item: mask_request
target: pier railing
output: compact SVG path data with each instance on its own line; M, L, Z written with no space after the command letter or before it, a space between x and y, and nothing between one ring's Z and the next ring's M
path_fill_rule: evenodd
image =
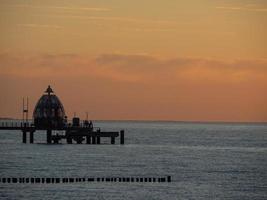
M33 128L35 127L33 121L31 120L26 121L20 120L0 120L0 129L6 129L10 128L12 129L16 128L19 129L25 127L29 127ZM75 127L83 128L87 128L89 127L88 124L83 122L79 123L79 125L73 126L74 125L70 122L72 121L68 121L62 128L63 129ZM100 127L96 127L92 126L93 131L100 131Z
M33 125L32 121L29 121L25 122L27 121L17 120L0 120L0 126L3 127L21 127L25 126L29 127L33 126Z

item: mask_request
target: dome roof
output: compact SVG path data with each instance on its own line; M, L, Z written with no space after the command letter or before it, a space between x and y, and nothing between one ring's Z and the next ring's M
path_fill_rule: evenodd
M53 93L53 92L50 86L49 86L45 92L47 93L47 94L42 95L36 105L33 113L34 123L37 128L47 128L51 126L54 128L58 128L64 125L65 115L65 113L63 105L55 94L50 94Z

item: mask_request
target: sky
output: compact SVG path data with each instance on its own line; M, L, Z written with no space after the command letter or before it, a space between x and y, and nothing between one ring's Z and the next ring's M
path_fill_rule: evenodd
M267 122L267 1L263 0L140 0L133 1L125 0L0 0L0 91L0 117L22 118L22 98L28 96L30 101L30 113L48 85L50 85L63 103L69 119L75 113L84 119L87 111L90 119L117 120L156 120L254 122Z

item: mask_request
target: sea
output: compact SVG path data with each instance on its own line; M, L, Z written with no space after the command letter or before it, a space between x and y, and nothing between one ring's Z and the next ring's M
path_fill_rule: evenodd
M160 177L171 176L172 182L83 182L50 184L12 183L0 183L0 199L10 200L15 199L35 200L52 199L92 199L101 200L110 199L122 200L126 199L147 200L208 199L267 200L267 124L261 123L203 123L177 122L113 121L97 121L93 124L105 131L114 131L125 130L125 144L120 146L118 138L115 145L111 145L109 140L103 140L101 145L69 144L46 145L46 133L41 131L35 133L35 144L22 144L21 131L0 131L0 177Z

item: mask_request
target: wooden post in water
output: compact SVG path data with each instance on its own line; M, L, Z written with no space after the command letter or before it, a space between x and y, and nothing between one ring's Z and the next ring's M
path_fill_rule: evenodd
M96 144L96 137L94 136L92 136L92 144Z
M115 144L115 137L111 137L111 144Z
M97 130L97 137L96 135L97 144L100 144L101 137L100 136L100 130L101 129Z
M34 143L34 131L30 131L30 143Z
M124 130L121 130L120 133L120 144L124 144Z
M98 134L97 139L97 144L100 144L101 142L101 138Z
M87 144L91 144L91 137L90 136L86 136L86 142Z
M23 131L22 134L22 141L23 143L27 143L27 133L25 129L21 130Z
M47 144L51 144L52 140L52 131L53 130L49 129L47 131Z
M67 144L72 144L72 138L68 136L67 135L66 141L67 139Z

